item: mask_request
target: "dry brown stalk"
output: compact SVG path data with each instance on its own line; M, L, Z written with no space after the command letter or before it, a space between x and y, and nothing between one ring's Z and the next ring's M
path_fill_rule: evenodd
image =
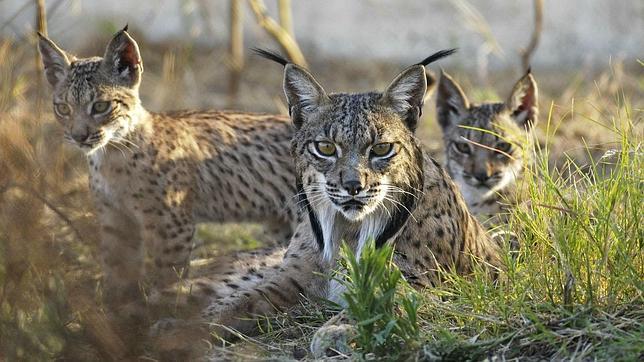
M295 63L304 67L307 67L307 63L297 43L292 35L276 21L268 15L267 9L263 0L249 0L251 8L253 11L259 25L267 31L280 45L286 53L290 60Z

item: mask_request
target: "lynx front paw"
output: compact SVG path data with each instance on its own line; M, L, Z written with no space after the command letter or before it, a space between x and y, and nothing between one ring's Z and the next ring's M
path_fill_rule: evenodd
M353 349L351 343L356 334L355 325L343 323L344 324L325 324L316 331L311 342L310 350L316 360L341 354L346 355L350 355Z

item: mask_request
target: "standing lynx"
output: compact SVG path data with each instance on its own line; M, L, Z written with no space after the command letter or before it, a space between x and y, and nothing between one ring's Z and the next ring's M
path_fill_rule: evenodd
M160 286L168 284L184 274L188 264L196 222L206 221L222 222L233 221L267 222L272 227L289 232L298 218L294 202L295 186L294 171L289 151L292 128L287 117L235 112L181 112L162 114L149 112L140 104L139 91L143 67L137 44L129 35L126 28L116 34L109 44L103 57L77 58L65 52L41 34L39 42L47 78L53 89L53 104L56 118L64 128L65 139L79 148L87 155L90 187L101 227L101 253L105 277L107 301L131 300L137 296L140 281L145 278ZM146 252L151 260L151 270L143 271Z
M483 222L496 220L503 212L508 202L516 202L520 195L520 180L525 168L529 164L532 151L532 130L537 121L537 84L529 71L515 85L506 103L495 103L471 104L458 84L447 74L443 72L438 86L437 103L438 121L443 131L447 170L460 189L471 212Z

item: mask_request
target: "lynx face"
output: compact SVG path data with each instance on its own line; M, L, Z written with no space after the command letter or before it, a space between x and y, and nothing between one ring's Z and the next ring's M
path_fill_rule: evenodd
M88 155L105 146L110 142L127 142L124 137L134 125L133 119L140 106L138 90L143 68L137 44L124 30L116 34L108 46L103 58L98 57L79 59L67 54L47 38L40 36L39 48L43 58L46 76L53 89L53 106L56 119L64 126L64 136L66 140L76 145Z
M522 173L530 147L530 138L527 134L537 121L537 86L532 76L529 72L516 84L508 101L504 103L486 103L479 105L471 105L461 89L446 73L442 75L439 86L437 103L438 119L443 130L446 158L446 167L451 176L459 185L469 205L476 199L488 197L514 183L516 178Z
M297 130L292 143L292 151L296 164L296 176L302 203L306 205L319 246L324 247L325 256L330 257L334 223L343 222L356 230L356 238L359 242L358 251L367 238L375 238L377 243L390 239L402 226L415 206L415 202L422 187L422 153L414 134L426 89L426 79L424 67L420 65L411 67L399 75L383 93L339 94L327 94L307 71L293 64L287 64L285 71L284 86L292 117Z

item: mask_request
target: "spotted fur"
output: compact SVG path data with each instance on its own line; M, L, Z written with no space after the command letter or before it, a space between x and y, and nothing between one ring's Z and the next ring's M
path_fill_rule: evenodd
M63 51L42 35L39 43L47 77L53 88L53 102L57 119L64 128L65 138L86 153L89 169L89 181L101 227L101 251L105 277L107 300L129 298L139 294L139 283L147 278L157 286L166 286L185 274L192 245L196 222L260 221L285 234L282 240L287 241L297 221L294 172L289 150L293 129L287 117L237 112L176 112L161 114L146 111L141 104L138 91L143 68L137 44L123 29L114 36L103 57L79 59ZM151 260L148 271L144 271L144 260L147 253Z
M447 171L459 187L471 212L486 224L494 224L504 217L508 206L518 202L521 195L519 188L521 178L526 167L531 161L533 142L532 130L538 119L537 98L537 84L529 71L516 84L508 100L503 103L493 103L471 104L458 84L446 73L442 74L438 88L437 101L438 120L443 130Z
M303 297L334 299L341 291L331 285L328 276L336 266L340 243L345 240L357 253L367 239L375 239L377 245L394 242L396 248L394 260L410 283L419 289L440 282L439 269L450 269L465 275L470 274L478 262L495 274L502 266L498 245L490 240L481 226L469 212L456 186L438 163L426 154L414 134L426 88L426 74L423 66L415 65L402 72L384 92L350 94L342 93L328 94L307 70L288 62L285 68L284 87L292 119L296 127L292 143L300 201L304 204L309 217L299 224L280 265L260 282L212 299L201 318L221 333L232 327L247 333L254 329L257 315L269 315L294 305ZM374 148L380 143L392 143L392 151L374 155ZM321 148L319 142L333 143L336 152L331 156L326 145ZM221 285L218 278L212 285Z

